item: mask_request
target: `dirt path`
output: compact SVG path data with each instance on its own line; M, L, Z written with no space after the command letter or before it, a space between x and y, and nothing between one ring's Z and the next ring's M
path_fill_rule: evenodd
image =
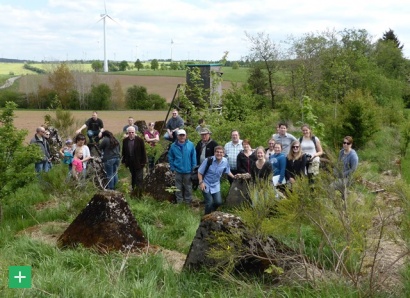
M15 81L21 77L22 76L16 76L18 77L14 77L7 79L4 85L0 86L0 89L2 89L12 86Z

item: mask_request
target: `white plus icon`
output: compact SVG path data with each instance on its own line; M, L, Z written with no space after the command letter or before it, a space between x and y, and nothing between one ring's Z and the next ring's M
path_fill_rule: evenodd
M26 278L26 276L22 276L21 273L21 271L19 271L19 275L17 276L15 276L13 277L19 279L19 285L21 283L21 279Z

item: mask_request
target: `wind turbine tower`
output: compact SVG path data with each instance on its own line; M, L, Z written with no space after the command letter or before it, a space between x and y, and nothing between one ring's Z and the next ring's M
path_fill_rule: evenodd
M173 55L173 46L174 42L172 38L171 41L171 57L170 58L172 59L170 59L172 63Z
M104 6L105 12L104 14L100 14L101 19L98 22L102 20L103 20L103 24L104 40L104 67L103 65L104 72L108 72L108 63L106 53L106 19L107 17L113 21L115 22L107 13L105 1L104 2Z

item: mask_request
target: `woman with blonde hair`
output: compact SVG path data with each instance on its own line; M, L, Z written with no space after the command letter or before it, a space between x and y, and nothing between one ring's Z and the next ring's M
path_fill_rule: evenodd
M262 180L266 180L271 176L272 172L272 165L267 159L266 161L265 154L266 154L265 149L261 146L260 146L254 151L256 152L257 160L252 164L251 169L251 176L253 181L256 182Z
M306 154L303 153L300 146L300 142L298 141L293 141L291 144L289 154L287 155L286 166L286 174L285 172L286 180L290 182L290 183L294 183L297 176L301 176L305 174L305 170L307 161Z

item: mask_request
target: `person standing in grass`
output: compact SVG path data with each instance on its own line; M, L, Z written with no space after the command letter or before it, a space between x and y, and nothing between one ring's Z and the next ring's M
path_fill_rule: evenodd
M296 141L292 142L290 146L290 150L291 150L287 156L286 165L286 173L285 171L286 180L290 182L292 184L294 183L296 178L304 176L305 174L306 165L307 161L306 154L303 153L300 146L300 142L296 140Z
M100 144L99 143L99 148L102 152L102 160L107 177L108 181L106 188L114 190L116 185L118 181L118 170L120 163L120 144L119 142L110 131L106 130L102 133L102 140Z
M272 137L275 141L275 143L280 143L282 146L282 152L286 155L288 155L290 151L291 152L290 147L291 143L297 140L292 134L288 133L287 132L288 126L286 123L282 122L278 124L277 133L273 135L272 136Z
M63 158L63 164L69 165L68 166L69 172L71 175L72 161L74 156L73 155L74 152L73 143L72 139L67 139L65 142L65 146L61 148L59 152Z
M275 141L272 137L270 140L269 138L268 144L268 148L265 149L266 153L265 155L265 159L268 160L270 159L270 156L275 154L274 145L275 145Z
M286 182L285 178L286 164L286 157L282 152L282 146L279 142L274 145L274 149L275 153L269 157L269 160L272 165L273 171L273 182L274 186L276 186L287 183Z
M175 186L178 190L175 192L177 203L183 203L185 199L185 203L190 204L192 201L192 189L191 174L197 163L195 148L192 142L187 139L186 130L180 129L177 133L177 141L172 144L168 152L168 158L171 171L175 173Z
M208 167L208 159L204 160L198 170L199 187L202 192L204 198L205 206L205 214L208 214L212 212L216 211L219 206L222 205L222 201L220 187L220 179L223 174L227 174L232 180L236 177L231 173L228 161L224 156L224 148L221 146L216 146L214 150L214 156L209 158L212 158L212 162Z
M122 163L130 170L131 176L131 181L132 189L135 193L138 198L140 198L142 194L143 174L143 170L147 162L147 158L145 146L143 139L136 135L134 127L131 126L127 128L128 136L123 139L122 152Z
M242 149L237 156L237 173L240 174L248 173L249 174L251 173L251 169L253 165L257 159L256 153L251 147L250 141L248 139L244 139L242 142L243 151Z
M154 128L155 126L155 122L149 122L148 127L148 128L144 133L144 138L146 142L151 146L149 147L155 147L156 145L159 141L159 132ZM151 150L152 153L148 155L149 169L151 173L154 169L155 156L154 152L154 150Z
M197 165L199 165L207 158L214 155L215 147L219 145L218 144L217 142L211 139L211 132L208 128L204 128L198 133L200 133L201 139L197 144L195 148L196 151Z
M51 157L49 144L44 136L46 131L45 128L40 126L36 128L36 133L32 139L31 138L30 144L35 144L39 146L42 152L43 156L41 160L36 162L35 165L35 169L37 173L44 172L48 172L50 169L50 159Z
M307 155L307 174L313 183L313 176L318 175L320 166L320 156L324 153L319 138L313 135L310 126L304 123L301 128L303 136L299 138L299 143L300 141L302 151Z
M83 134L79 134L75 137L74 141L74 145L73 146L74 152L78 152L76 151L79 150L82 152L83 172L84 179L86 176L86 171L88 160L90 160L92 158L89 147L86 144L86 138Z
M79 180L81 178L83 170L83 164L82 160L83 158L83 154L81 150L77 150L72 161L72 176L75 180Z
M264 148L260 145L255 151L257 159L251 166L250 175L251 173L252 181L256 183L259 181L266 180L272 175L272 164L267 160L265 158L266 153Z
M239 153L243 150L242 141L239 134L238 130L232 130L231 133L231 141L225 144L224 149L225 152L228 160L231 172L235 175L238 173L237 164L237 157ZM233 180L228 175L228 180L231 185L233 181Z
M347 189L352 183L352 175L356 170L358 166L359 159L356 151L352 148L353 142L353 138L350 136L346 136L343 140L343 148L340 150L338 160L339 165L333 170L335 171L336 181L332 183L331 187L340 192L344 201L347 197Z

